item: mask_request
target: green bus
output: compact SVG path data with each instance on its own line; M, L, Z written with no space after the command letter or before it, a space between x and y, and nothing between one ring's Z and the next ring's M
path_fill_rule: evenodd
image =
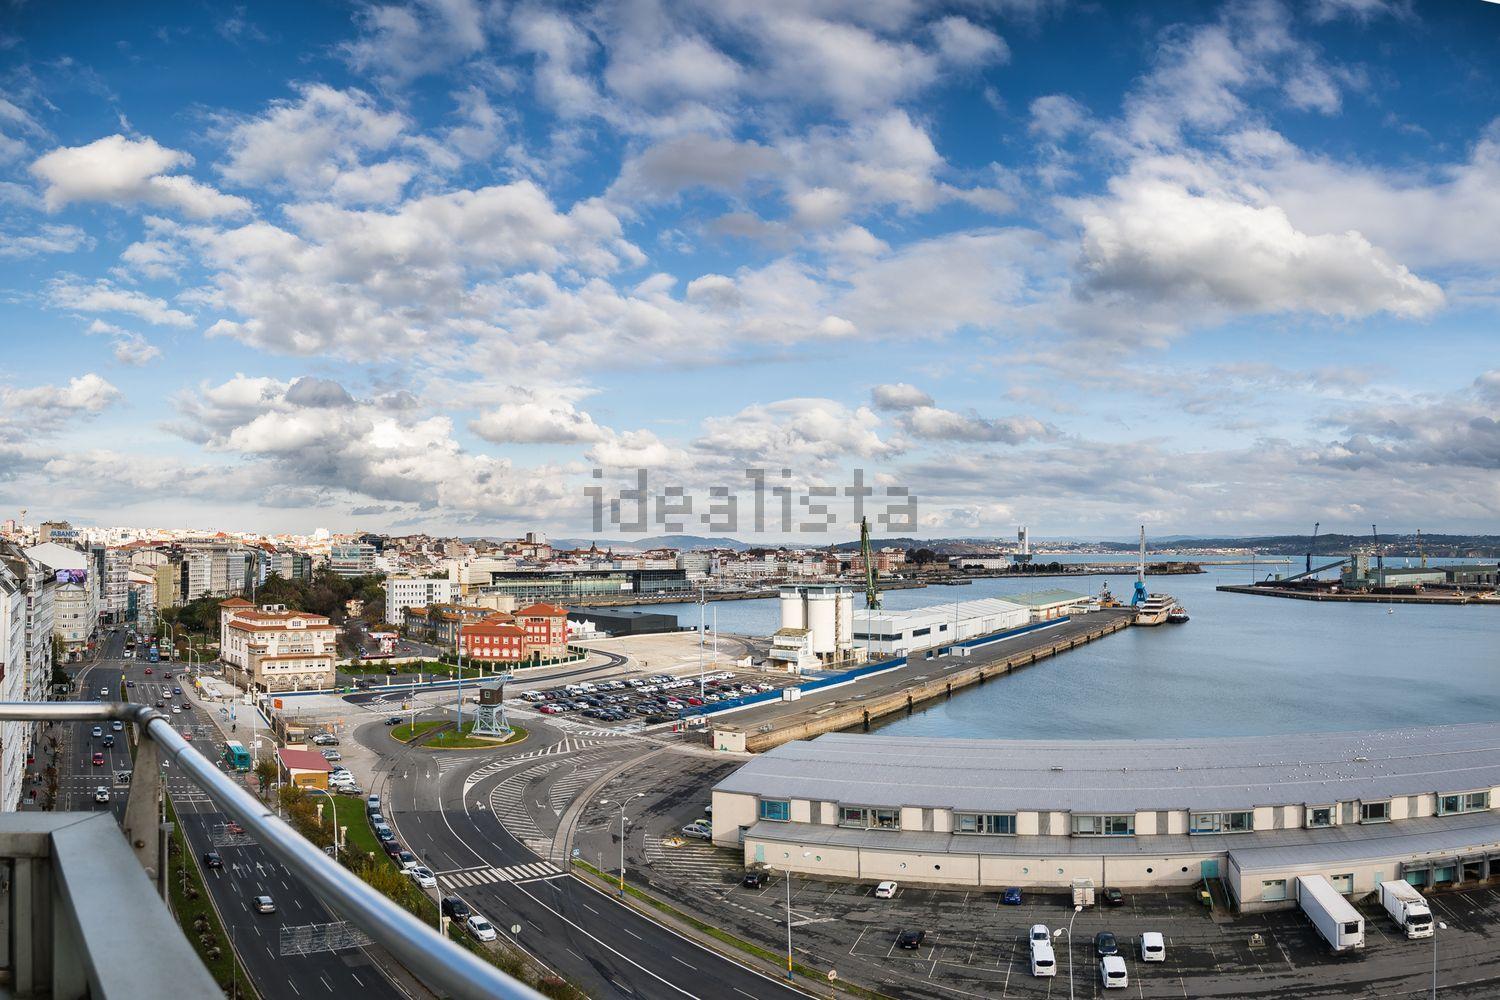
M227 766L231 769L242 772L248 772L252 766L252 761L250 755L240 742L230 741L225 744L223 758Z

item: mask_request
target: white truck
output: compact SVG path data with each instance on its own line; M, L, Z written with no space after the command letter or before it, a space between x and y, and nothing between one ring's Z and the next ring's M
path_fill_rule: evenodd
M1434 932L1433 920L1430 908L1422 895L1404 879L1379 883L1379 895L1382 906L1399 927L1403 929L1408 939L1430 938Z
M1362 916L1332 885L1322 874L1296 877L1298 904L1336 954L1364 947L1364 924Z

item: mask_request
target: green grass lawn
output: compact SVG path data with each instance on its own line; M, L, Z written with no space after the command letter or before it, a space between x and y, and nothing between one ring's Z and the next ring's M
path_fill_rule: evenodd
M447 724L445 720L424 720L417 722L414 726L409 723L400 725L392 728L391 735L396 739L403 742L409 742L415 737L420 736L440 726Z
M523 727L514 727L511 738L503 742L468 736L475 723L471 720L464 722L461 734L456 728L444 731L421 745L437 749L454 749L510 746L526 738L527 732ZM421 720L413 727L409 723L392 728L392 737L403 742L409 742L449 723L445 720Z

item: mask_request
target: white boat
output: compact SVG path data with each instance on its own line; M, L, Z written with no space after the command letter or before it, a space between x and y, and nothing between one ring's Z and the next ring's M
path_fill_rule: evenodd
M1175 599L1169 595L1157 594L1149 594L1147 600L1136 606L1136 613L1135 624L1153 626L1163 624L1167 619L1168 614L1176 604Z

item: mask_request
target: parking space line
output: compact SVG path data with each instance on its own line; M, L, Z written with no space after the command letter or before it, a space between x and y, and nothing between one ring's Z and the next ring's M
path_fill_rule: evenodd
M855 950L862 939L863 935L870 929L867 926L866 928L862 928L854 943L850 948L848 953L852 956L855 952Z

